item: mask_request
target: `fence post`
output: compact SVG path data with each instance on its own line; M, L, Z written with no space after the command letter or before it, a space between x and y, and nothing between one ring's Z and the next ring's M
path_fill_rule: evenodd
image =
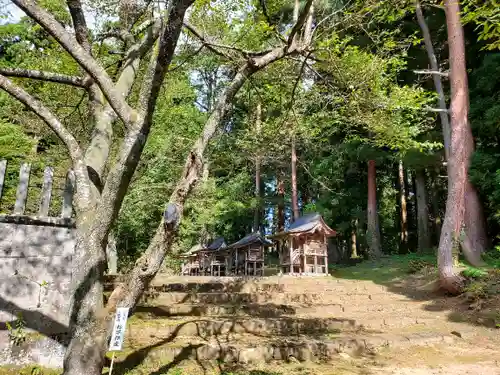
M74 189L74 180L75 182L74 172L71 170L69 170L66 177L66 181L63 196L63 204L62 206L61 217L66 218L71 218L72 214L72 200Z
M22 215L24 214L27 197L30 175L30 171L31 165L27 163L23 163L21 166L19 176L19 183L16 195L16 200L14 208L14 215Z
M6 171L7 161L5 160L0 160L0 199L1 201L5 175Z
M44 178L42 188L40 204L39 211L39 216L44 217L48 217L51 198L52 189L53 175L53 168L47 166L44 171Z

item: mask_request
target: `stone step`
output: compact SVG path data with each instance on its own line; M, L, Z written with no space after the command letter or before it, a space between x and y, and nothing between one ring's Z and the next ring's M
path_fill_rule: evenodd
M356 292L340 294L319 292L315 293L243 293L217 292L209 293L159 292L148 290L143 297L141 304L157 306L169 306L175 304L226 304L230 303L235 304L262 303L285 304L337 304L341 305L370 304L382 303L387 304L392 304L414 302L411 298L386 292L369 294Z
M192 359L199 361L208 361L215 360L227 363L240 363L245 364L275 361L288 361L293 358L299 361L316 361L325 362L333 360L340 353L345 353L353 356L374 352L381 348L394 347L398 348L443 343L453 343L454 336L450 335L436 334L431 332L404 335L382 334L373 335L361 334L354 334L319 340L308 338L274 339L262 339L256 340L254 336L231 336L228 341L220 338L208 340L183 340L171 341L169 337L157 336L158 342L154 344L155 350L148 353L148 360L154 361L159 360L164 363L171 361L177 363L183 360ZM141 350L135 346L134 350ZM120 363L120 357L117 362Z
M219 278L207 277L185 277L177 276L167 277L157 276L150 284L151 289L160 292L241 292L245 293L266 292L316 292L320 291L327 292L380 292L388 290L385 286L368 281L335 279L330 277L313 278L305 277L293 277L247 278L223 277ZM110 290L120 282L121 277L107 277L106 290Z
M201 317L206 316L248 316L269 318L273 317L298 315L318 318L343 316L359 317L372 317L375 312L378 316L383 313L398 314L397 316L416 316L435 315L424 310L426 303L422 302L399 303L395 302L364 304L350 304L346 302L334 304L327 304L319 303L315 304L279 303L235 303L231 304L223 303L218 304L206 303L172 303L170 298L160 298L149 300L147 304L141 304L136 308L136 312L150 315L150 317L191 316Z
M138 332L142 335L161 335L165 337L208 337L223 336L227 339L227 335L244 334L262 337L309 335L327 335L359 331L363 329L352 319L346 319L331 318L317 319L286 317L274 318L228 317L188 319L183 318L175 319L157 319L152 321L146 316L131 322L128 329L131 333Z
M279 309L263 311L248 308L242 309L237 306L210 306L205 308L197 306L180 305L162 308L149 308L139 307L134 315L139 319L146 321L158 329L167 326L178 325L191 321L213 321L217 322L224 321L226 325L232 326L238 319L243 322L242 326L262 327L262 331L273 330L267 327L281 327L280 332L303 333L309 329L317 332L340 329L358 329L373 330L385 332L392 330L406 329L416 331L426 330L432 328L449 332L462 329L464 324L446 321L445 317L426 312L417 311L404 313L391 311L374 314L370 313L333 313L329 309L322 312L314 311L308 311L309 307L296 307L297 315ZM198 309L194 312L186 308ZM291 306L284 306L289 310ZM313 327L317 322L317 328Z

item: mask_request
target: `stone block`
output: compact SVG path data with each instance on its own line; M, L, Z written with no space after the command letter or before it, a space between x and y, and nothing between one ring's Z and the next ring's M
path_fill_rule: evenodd
M74 230L69 228L33 225L17 225L12 240L12 252L11 256L25 257L42 256L68 255L73 253L75 244L74 234Z

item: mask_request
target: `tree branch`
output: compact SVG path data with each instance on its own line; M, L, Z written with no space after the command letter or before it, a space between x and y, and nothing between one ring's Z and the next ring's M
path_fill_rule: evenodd
M81 65L98 85L114 110L127 127L133 123L136 117L135 111L130 108L125 99L115 88L111 79L105 70L78 42L75 37L68 33L60 23L49 13L34 2L27 0L12 0L14 3L39 24L60 43L63 48Z
M228 55L223 51L218 50L216 46L211 42L206 39L203 35L196 30L196 28L186 21L185 20L183 24L186 29L187 29L205 46L211 51L218 55L226 58L232 61L232 57Z
M217 49L225 49L237 52L245 58L256 56L260 56L264 55L273 49L269 49L260 51L255 51L245 50L238 47L221 44L210 41L199 32L193 25L186 21L184 23L184 27L190 31L201 43L215 53L226 58L231 59L233 58L224 52Z
M95 115L95 125L89 145L86 150L85 155L85 159L87 166L93 177L93 181L97 183L101 191L103 186L102 177L109 155L112 139L113 130L112 125L117 116L108 103L106 105L99 103ZM141 60L157 39L160 33L161 21L157 20L147 31L142 40L131 46L127 51L123 66L116 84L116 89L124 98L128 97L136 79Z
M84 78L57 73L44 71L33 70L17 68L0 68L0 74L9 77L27 78L51 82L65 84L73 86L82 88L86 88L90 84L90 80L85 80Z
M71 15L75 31L75 35L78 42L84 49L86 51L91 54L91 46L88 38L89 34L84 14L80 0L67 0L67 4Z
M20 87L15 85L8 79L4 76L0 74L0 87L12 96L27 106L50 127L63 142L66 146L72 160L75 164L82 161L82 152L78 143L71 133L67 130L52 112L48 109L39 101L34 98Z
M300 14L292 29L287 42L288 47L291 47L295 39L296 34L298 33L304 24L310 12L313 2L313 0L307 0L307 1L303 10Z
M446 72L437 71L429 70L415 70L413 71L415 74L428 75L436 75L444 77L448 77L450 73Z

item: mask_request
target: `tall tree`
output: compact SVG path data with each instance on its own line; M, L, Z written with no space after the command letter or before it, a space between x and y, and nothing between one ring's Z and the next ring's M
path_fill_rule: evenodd
M291 183L292 209L294 221L298 219L300 215L298 200L297 176L297 161L296 144L296 140L295 135L292 135L291 152Z
M429 224L428 206L426 189L425 172L421 167L416 170L415 184L417 200L417 219L418 241L418 251L423 252L431 247L430 241Z
M466 195L464 217L464 226L462 246L466 257L469 262L474 265L481 265L481 254L486 250L488 242L482 204L476 189L467 178L465 193ZM428 27L419 1L416 1L416 12L418 21L424 37L425 46L428 57L435 88L439 99L439 114L442 126L446 160L450 159L450 126L447 107L441 77L447 74L440 71L436 55L433 46L430 32ZM464 66L456 69L464 69L463 77L467 80L463 84L466 91L466 96L463 100L464 105L466 105L465 111L467 130L466 134L468 146L473 152L474 146L474 142L468 120L469 104L469 99L467 77L465 65L465 46L462 51L454 53L463 53ZM459 21L460 25L454 27L461 29L457 33L455 38L462 38L462 43L465 44L460 18ZM450 71L456 55L451 54L451 44L450 47ZM470 154L467 158L467 165L469 164ZM447 11L447 21L449 18L449 12Z
M368 160L368 185L367 224L367 238L369 249L369 256L373 259L378 259L382 255L381 251L380 236L379 224L377 206L376 172L376 165L375 160Z
M467 76L465 62L465 46L463 30L460 19L460 7L457 0L446 0L445 4L450 60L450 70L451 104L450 108L451 120L451 131L450 154L448 162L448 193L445 217L441 233L438 254L438 264L441 284L444 289L453 293L459 293L463 286L462 280L453 269L453 250L459 247L461 233L464 225L465 199L468 166L470 157L473 150L468 122L468 97Z
M405 253L408 249L408 224L407 203L406 194L407 196L406 187L407 183L405 180L405 173L403 163L401 159L398 164L398 170L399 190L400 218L400 245Z
M261 196L261 156L256 154L255 159L255 196L257 200L257 205L255 209L254 218L254 225L253 229L256 233L260 228L261 212L261 202L260 204ZM262 118L262 105L259 100L256 105L254 123L255 121L255 129L257 137L260 137Z

